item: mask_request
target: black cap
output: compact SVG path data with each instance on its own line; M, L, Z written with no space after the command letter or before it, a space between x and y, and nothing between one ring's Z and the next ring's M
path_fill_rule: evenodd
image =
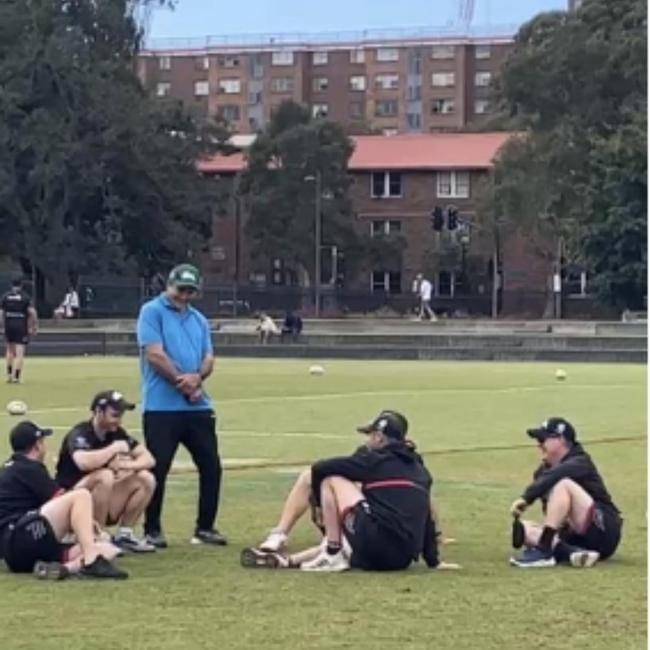
M52 435L52 429L48 429L42 428L30 421L22 421L13 428L10 433L10 443L14 452L27 452L42 438Z
M395 411L385 410L380 413L376 418L366 425L358 427L357 431L361 433L368 434L377 431L382 433L389 438L400 441L405 440L408 429L408 421L403 415Z
M121 412L135 410L135 404L128 401L124 398L123 394L118 391L112 390L99 392L93 399L90 408L93 412L98 408L103 410L109 407Z
M557 417L552 417L542 423L540 427L526 430L529 437L536 439L539 442L543 442L547 439L561 437L573 444L576 440L577 436L574 427L565 419Z

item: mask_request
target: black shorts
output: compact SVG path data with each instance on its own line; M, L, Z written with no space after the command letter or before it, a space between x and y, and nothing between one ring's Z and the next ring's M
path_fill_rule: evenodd
M622 520L620 516L609 508L594 503L590 524L585 531L579 534L570 529L566 529L560 533L560 538L568 544L588 550L598 551L601 559L607 559L613 555L619 544L622 532Z
M13 344L27 345L29 341L28 331L27 326L7 323L5 326L5 339L6 343Z
M48 520L37 511L26 514L15 523L9 525L9 530L5 533L4 546L4 560L10 570L15 573L31 573L37 561L51 562L64 560L65 548L57 539Z
M381 525L374 516L369 505L366 501L361 501L353 508L342 514L342 522L343 532L352 549L352 554L350 562L352 568L374 571L386 571L407 569L413 561L412 552L393 532Z

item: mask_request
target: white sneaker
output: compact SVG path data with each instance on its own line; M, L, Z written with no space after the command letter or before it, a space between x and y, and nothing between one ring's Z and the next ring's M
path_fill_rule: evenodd
M288 538L287 534L279 530L274 529L269 534L262 544L257 547L261 550L269 552L279 552L287 546Z
M349 563L342 551L332 555L326 552L322 552L313 560L303 563L300 568L302 571L313 572L341 572L350 569Z
M570 553L570 565L576 568L591 568L596 564L600 557L599 553L595 551L582 550Z
M137 537L131 529L125 528L119 530L112 540L113 545L122 550L137 553L152 553L156 551L156 547L149 543L146 539Z

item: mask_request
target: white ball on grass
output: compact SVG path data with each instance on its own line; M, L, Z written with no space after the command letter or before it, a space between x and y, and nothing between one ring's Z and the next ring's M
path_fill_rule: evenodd
M560 381L564 381L567 377L567 373L562 369L557 369L555 373L556 380Z
M27 406L25 402L18 400L13 400L7 404L6 408L8 413L13 416L19 416L27 414Z
M310 376L311 375L319 376L324 374L325 370L322 366L318 365L312 365L309 369Z

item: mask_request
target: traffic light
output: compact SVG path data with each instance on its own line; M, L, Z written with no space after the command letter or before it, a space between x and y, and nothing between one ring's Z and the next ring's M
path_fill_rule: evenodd
M433 230L437 232L441 232L444 226L444 214L442 209L440 206L436 206L432 213L432 226Z
M457 229L458 225L458 210L453 207L449 207L447 211L447 224L448 230L452 231Z

